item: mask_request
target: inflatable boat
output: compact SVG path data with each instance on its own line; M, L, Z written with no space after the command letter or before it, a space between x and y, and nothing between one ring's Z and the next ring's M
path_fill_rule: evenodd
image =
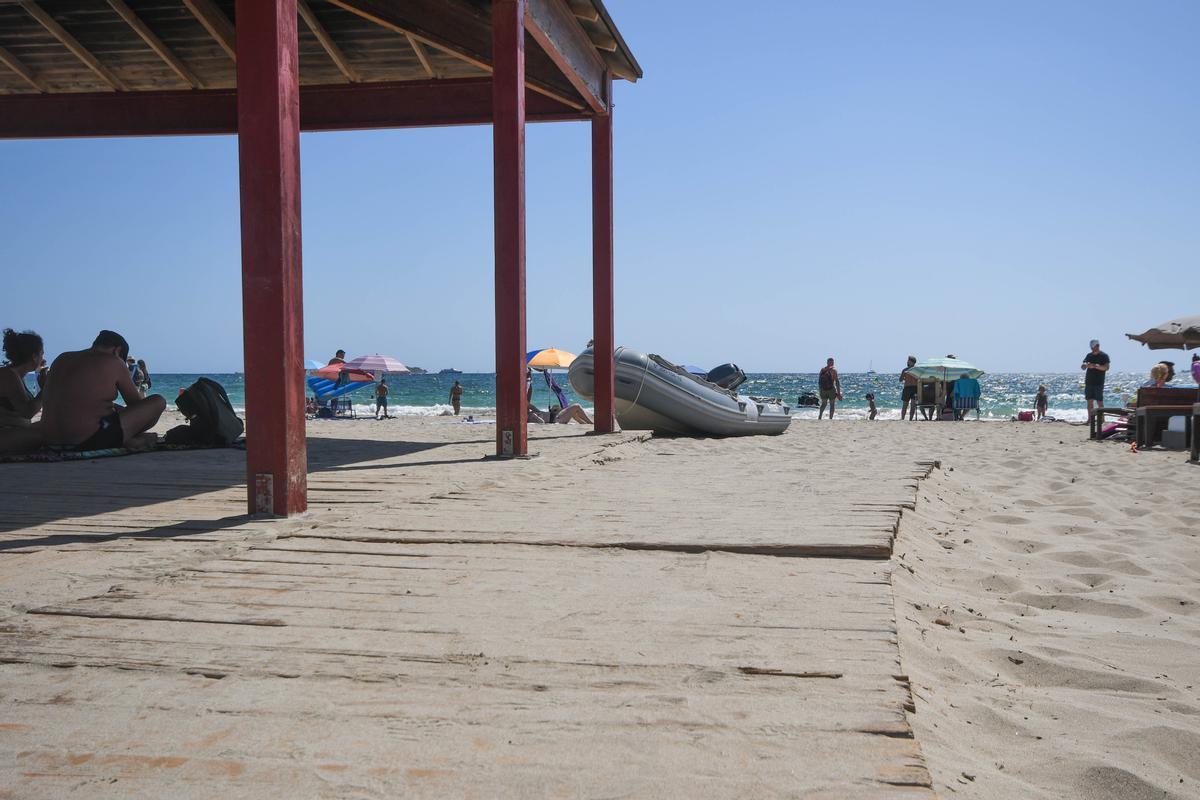
M737 436L784 433L790 422L790 409L782 403L739 395L735 389L746 377L735 365L722 365L702 378L656 355L618 348L615 354L615 409L618 422L624 430L649 430L682 435ZM594 368L593 351L589 348L577 357L569 368L569 381L576 392L589 400L594 400Z

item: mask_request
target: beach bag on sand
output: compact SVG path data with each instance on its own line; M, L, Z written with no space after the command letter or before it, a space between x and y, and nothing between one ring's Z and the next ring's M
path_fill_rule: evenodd
M201 377L189 387L183 390L176 399L176 406L189 421L187 425L179 426L169 431L165 437L168 444L185 444L224 447L232 445L244 432L244 423L236 414L223 387L210 379Z
M1017 415L1017 420L1022 422L1033 421L1034 419L1034 411L1020 411Z

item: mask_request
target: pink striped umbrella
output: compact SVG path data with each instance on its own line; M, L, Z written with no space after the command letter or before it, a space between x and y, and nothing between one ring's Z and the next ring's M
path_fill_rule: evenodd
M348 368L370 372L401 373L409 372L408 368L397 359L384 355L375 354L366 356L360 356L348 362L344 365Z

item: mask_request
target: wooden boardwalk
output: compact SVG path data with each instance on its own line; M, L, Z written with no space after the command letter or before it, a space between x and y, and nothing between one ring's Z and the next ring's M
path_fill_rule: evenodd
M343 440L314 440L313 512L297 521L251 521L242 516L238 453L162 454L92 463L0 466L5 494L26 491L20 521L0 532L0 579L25 575L0 597L0 797L392 797L397 796L930 797L929 778L905 715L911 700L896 645L888 553L899 512L930 465L910 463L862 474L797 459L795 437L729 442L561 435L534 443L541 457L518 463L481 463L471 429L404 430L435 441L389 443L359 457ZM738 524L737 503L773 504L775 521L747 530ZM104 495L104 482L123 472L148 478L124 499ZM776 477L788 490L770 492L749 470ZM649 476L671 474L668 491ZM747 480L722 483L728 471Z

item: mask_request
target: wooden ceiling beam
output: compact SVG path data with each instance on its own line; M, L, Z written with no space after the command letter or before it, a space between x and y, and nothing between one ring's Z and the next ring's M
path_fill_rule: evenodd
M48 87L34 75L34 74L26 65L5 49L0 46L0 63L4 64L23 79L27 83L38 91L44 93L49 91Z
M208 32L229 56L233 61L237 61L236 44L236 30L228 18L212 0L183 0L183 4Z
M427 74L431 78L438 78L439 76L433 67L429 59L426 49L422 43L410 34L404 33L405 37L413 50L418 60Z
M351 83L361 83L361 78L358 72L350 65L343 52L313 12L307 0L297 0L297 7L300 15L336 66Z
M445 52L489 73L492 69L491 21L489 16L462 0L406 0L402 3L385 0L328 0L334 5L396 32L410 35L423 44ZM574 87L565 78L551 58L538 48L527 48L526 53L526 86L537 92L579 109L584 107L576 96Z
M594 112L605 113L609 99L605 95L605 64L596 51L595 47L564 0L527 0L524 27Z
M108 69L89 51L33 0L17 0L17 4L31 16L104 82L111 88L118 91L128 91L128 86Z
M164 44L135 13L124 0L108 0L109 5L168 66L177 75L192 88L197 89L204 88L204 84L173 51Z
M572 13L578 18L590 22L597 22L599 19L599 14L594 5L588 0L567 0Z
M18 94L0 96L0 139L233 134L237 129L237 93L235 89L210 89L147 92ZM492 80L485 78L300 86L300 129L308 131L375 129L490 124L492 120ZM589 119L593 116L531 90L526 92L526 116L530 123Z

